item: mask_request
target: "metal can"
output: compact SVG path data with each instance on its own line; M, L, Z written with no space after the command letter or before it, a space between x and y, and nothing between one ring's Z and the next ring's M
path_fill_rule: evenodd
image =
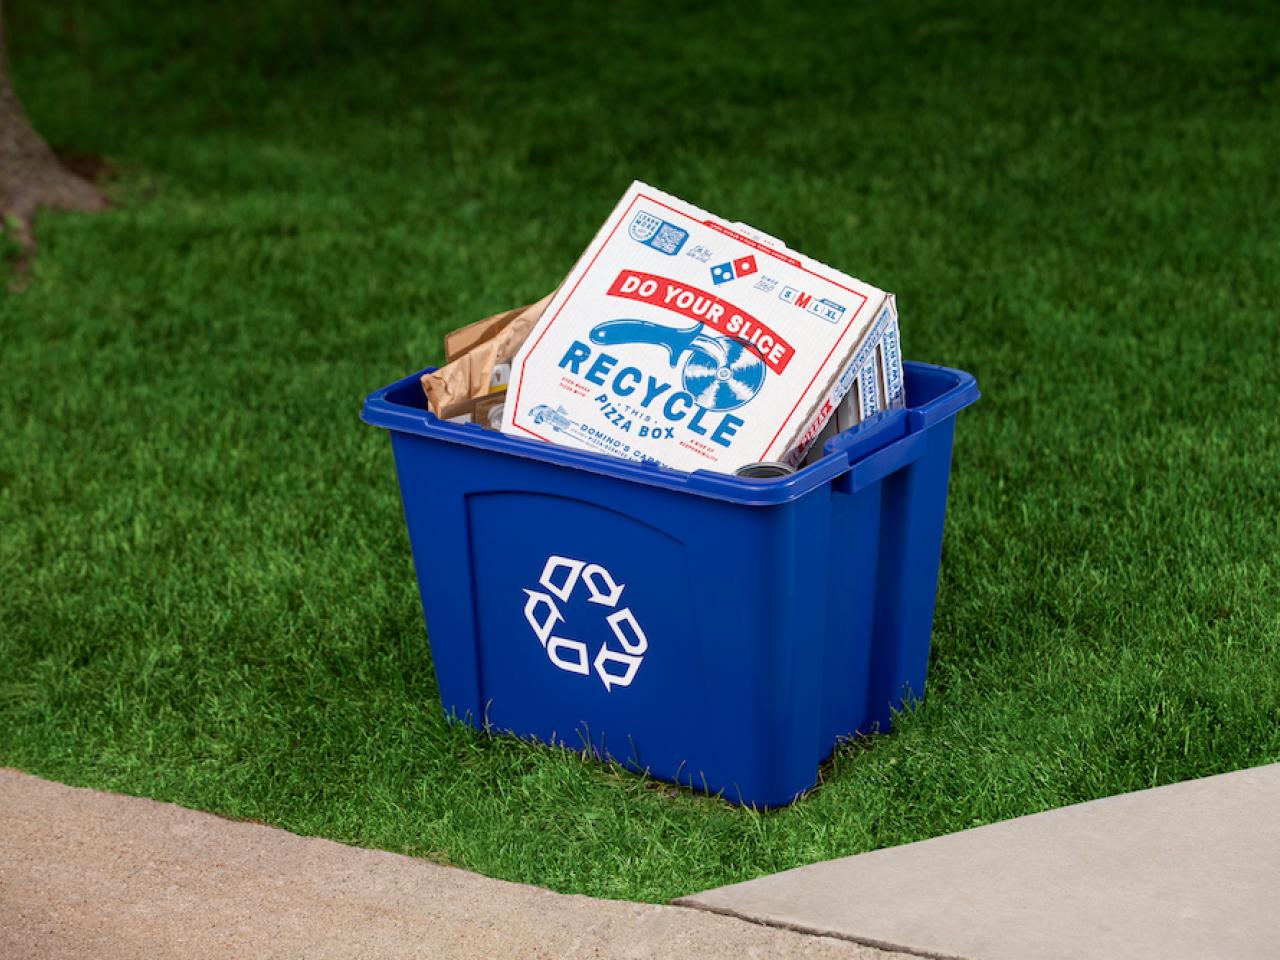
M735 476L754 479L767 479L778 478L789 475L795 472L795 468L785 463L776 461L763 461L744 465L735 470Z

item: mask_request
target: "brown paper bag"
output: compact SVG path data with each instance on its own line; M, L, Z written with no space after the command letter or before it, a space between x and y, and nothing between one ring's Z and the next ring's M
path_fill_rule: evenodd
M446 333L444 340L446 362L452 361L463 355L501 330L526 307L507 311L467 325L461 328Z
M495 367L510 363L551 300L549 295L534 304L492 316L447 334L445 340L447 362L443 367L422 376L421 381L431 411L438 416L468 400L474 400L489 394L492 385Z
M437 415L444 421L459 423L474 423L487 429L500 430L501 408L505 402L505 392L500 392L476 399L468 399L445 408ZM495 409L497 422L493 422L495 418Z

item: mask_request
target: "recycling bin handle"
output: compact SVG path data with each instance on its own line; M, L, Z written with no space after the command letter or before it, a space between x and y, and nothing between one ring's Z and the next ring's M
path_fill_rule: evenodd
M824 454L843 453L848 463L855 464L876 450L906 435L908 431L908 411L904 409L894 409L875 414L829 440L824 447Z
M911 434L854 464L847 473L842 476L836 486L845 492L854 493L878 482L890 474L918 460L926 451L928 440L927 431L922 430Z
M926 431L919 428L909 410L897 409L874 415L853 428L828 441L824 449L826 454L844 452L850 468L834 480L833 489L837 492L851 494L866 487L919 458L926 449Z

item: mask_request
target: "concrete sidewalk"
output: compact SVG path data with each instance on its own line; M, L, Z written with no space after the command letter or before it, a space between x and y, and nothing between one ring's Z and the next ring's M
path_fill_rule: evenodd
M984 960L1270 960L1280 956L1280 764L1098 800L909 845L809 866L684 898L678 902L736 917L934 956Z
M9 770L0 770L0 958L11 960L262 958L437 958L487 960L546 958L664 958L689 954L702 960L791 957L819 960L889 960L892 955L844 941L806 935L680 907L593 900L495 880L396 854L359 849L146 800L66 787Z

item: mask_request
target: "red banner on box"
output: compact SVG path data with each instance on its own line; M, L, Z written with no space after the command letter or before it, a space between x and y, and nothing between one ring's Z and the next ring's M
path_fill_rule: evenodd
M779 373L785 370L794 353L792 346L771 329L749 314L713 294L667 278L638 271L622 270L608 290L609 295L650 304L702 323L753 348L769 368Z

